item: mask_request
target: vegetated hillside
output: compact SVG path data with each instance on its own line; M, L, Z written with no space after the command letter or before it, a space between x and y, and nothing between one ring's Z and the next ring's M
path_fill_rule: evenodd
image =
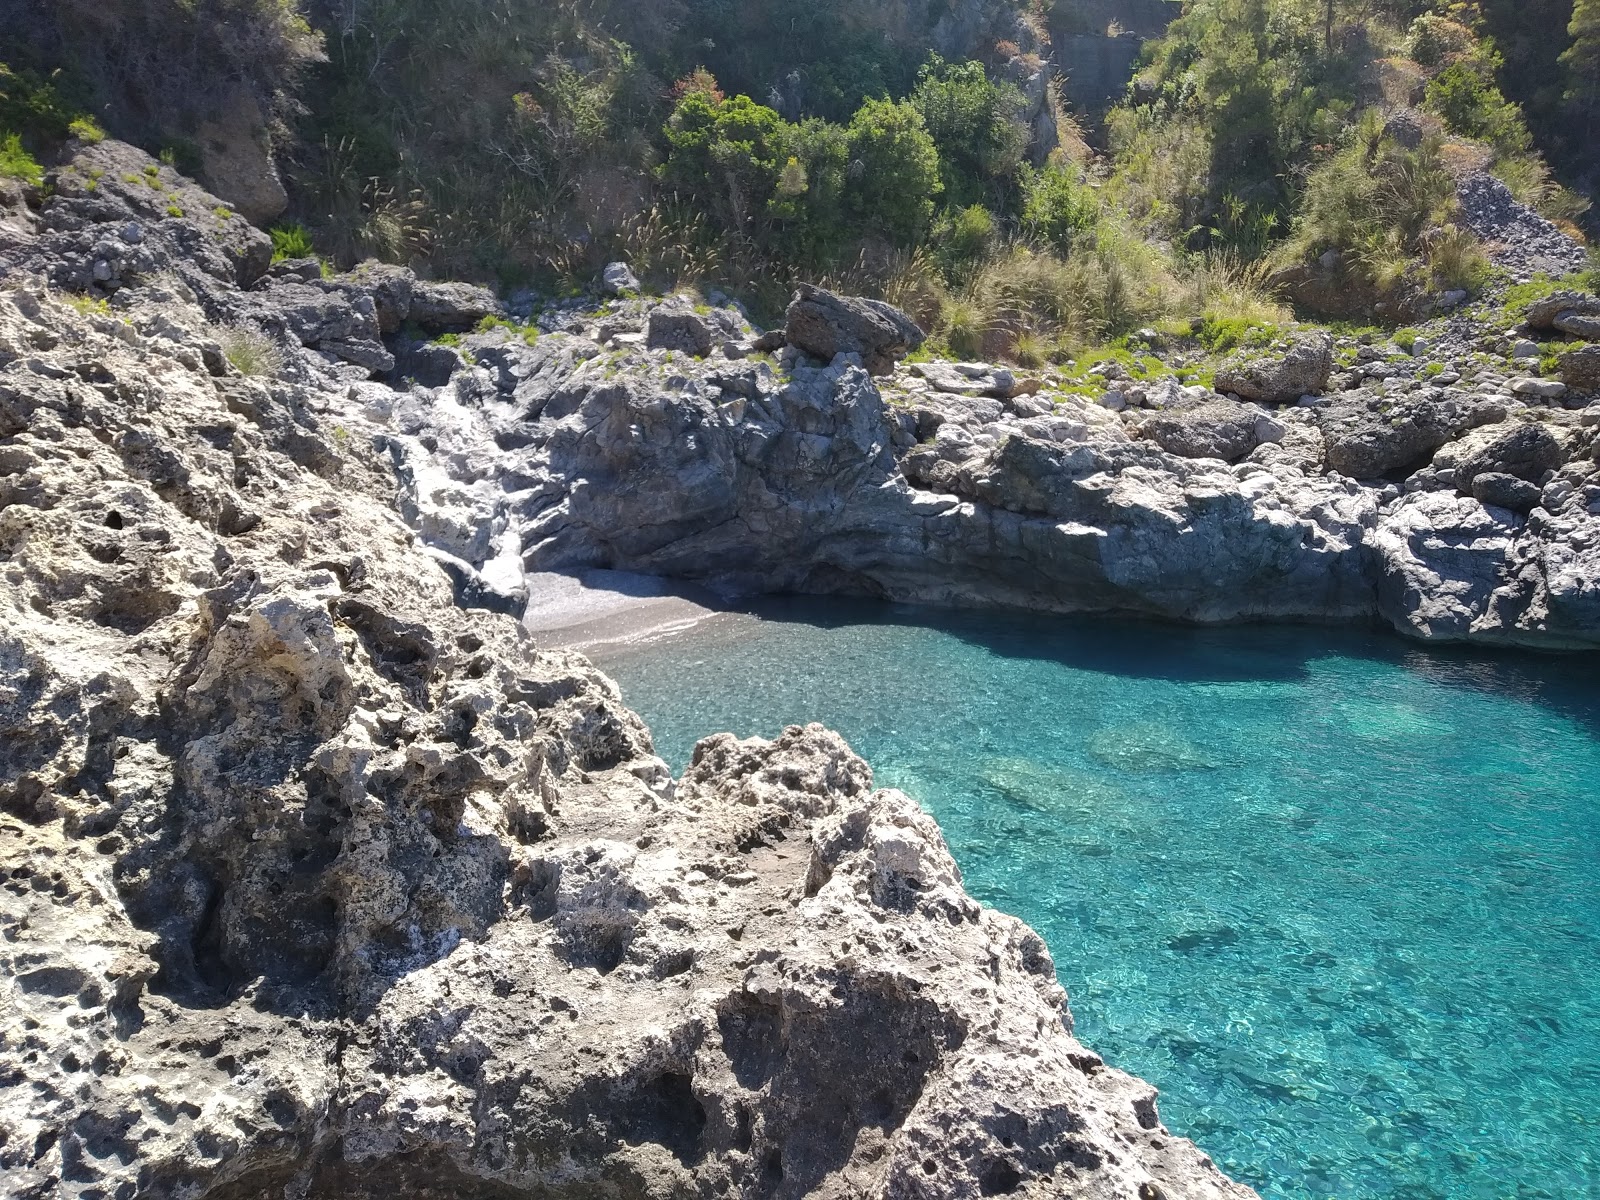
M1459 181L1488 170L1520 198L1573 230L1588 201L1552 176L1584 184L1600 77L1598 1L1425 5L1405 0L1190 0L1165 37L1152 43L1125 101L1093 123L1101 153L1091 155L1061 103L1048 32L1069 0L673 0L644 4L619 0L99 0L0 0L22 45L4 85L0 126L20 136L16 152L49 156L80 113L193 169L258 223L279 222L282 253L315 251L342 267L371 256L518 286L588 280L610 258L628 258L650 285L721 284L769 312L802 276L889 297L936 329L938 350L1031 362L1160 322L1216 339L1285 315L1284 303L1338 317L1405 319L1427 312L1439 293L1473 292L1490 278L1479 242L1457 222Z

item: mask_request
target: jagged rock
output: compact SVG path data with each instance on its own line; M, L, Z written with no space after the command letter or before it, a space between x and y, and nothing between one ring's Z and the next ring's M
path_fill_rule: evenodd
M476 325L486 317L501 315L503 309L493 293L482 287L465 283L417 281L412 286L408 319L428 332L445 332L466 330Z
M201 158L201 174L208 188L253 224L264 228L288 208L288 195L272 156L270 132L259 103L249 88L239 85L211 109L212 117L197 128L195 138Z
M1165 410L1163 414L1146 421L1143 426L1144 435L1168 452L1187 458L1217 458L1232 462L1244 457L1264 443L1282 441L1286 426L1259 408L1222 399L1216 399L1191 407Z
M1480 411L1463 400L1417 396L1395 401L1361 400L1337 403L1328 409L1321 424L1326 438L1327 467L1355 479L1374 479L1413 466L1476 424L1484 423L1493 413Z
M1254 352L1241 354L1217 369L1214 385L1219 392L1236 394L1246 400L1275 404L1292 403L1304 395L1319 395L1327 386L1332 368L1332 337L1324 333L1296 335L1286 351L1265 356Z
M366 383L304 403L308 388L209 373L191 347L15 289L0 293L0 663L0 815L6 1004L0 1006L0 1072L27 1085L0 1091L0 1191L19 1196L351 1197L738 1194L782 1184L788 1195L818 1195L846 1176L863 1196L965 1197L1011 1185L1097 1196L1247 1200L1197 1149L1160 1126L1152 1092L1075 1041L1050 956L1036 934L968 898L935 823L903 794L873 789L870 769L833 733L796 727L772 743L712 737L676 784L608 680L576 655L538 652L510 619L456 608L446 576L389 508L392 481L359 429L387 389ZM845 363L828 380L860 394L854 417L807 394L839 445L870 430L866 375ZM205 325L199 311L134 298L125 311L135 324L172 333ZM753 405L771 401L770 369L741 363L731 369ZM663 435L692 428L688 405L655 415ZM475 393L453 380L458 425ZM801 471L809 442L781 451Z
M652 310L649 316L646 331L646 343L649 348L667 350L688 354L701 358L708 356L713 349L713 336L709 324L697 313L683 305L663 305Z
M217 198L135 147L109 139L97 144L74 143L64 160L48 174L49 192L41 207L34 236L0 248L0 277L34 274L48 277L60 287L105 294L170 273L204 299L225 287L249 285L265 272L272 258L272 241Z
M1525 312L1524 323L1531 330L1544 330L1556 328L1558 319L1565 315L1583 316L1600 314L1600 298L1578 290L1562 289L1553 292L1529 304Z
M870 376L890 375L895 363L923 343L925 334L909 316L890 305L875 300L842 297L812 285L801 284L787 311L785 330L786 343L828 363L838 354L857 353Z
M642 285L627 263L623 262L612 262L604 268L601 278L601 289L603 294L614 297L637 293Z
M396 333L412 315L412 303L417 285L415 275L407 268L370 260L361 264L338 280L339 286L361 290L370 297L376 312L381 332L386 335Z
M1556 331L1587 340L1600 340L1600 315L1563 310L1552 320L1551 325Z
M1525 515L1540 502L1541 489L1537 485L1514 475L1496 472L1484 472L1473 477L1470 483L1470 493L1474 498L1487 505L1494 505Z
M910 365L912 375L927 381L935 390L953 395L982 396L1001 399L1009 399L1038 389L1038 381L1018 380L1014 373L1005 368L976 363L925 362Z
M1509 428L1490 426L1480 431L1477 445L1455 463L1455 483L1463 491L1470 491L1475 478L1480 474L1498 473L1541 484L1543 475L1563 465L1568 457L1564 443L1542 423L1529 421L1512 424Z
M1563 381L1576 392L1591 393L1600 391L1600 345L1588 345L1562 354L1556 362Z

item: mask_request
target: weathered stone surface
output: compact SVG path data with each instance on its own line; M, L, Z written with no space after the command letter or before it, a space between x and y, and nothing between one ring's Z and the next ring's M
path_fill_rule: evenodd
M921 345L926 335L908 315L885 303L867 299L842 297L815 286L802 284L787 311L785 334L788 343L829 364L837 354L857 353L869 375L888 375L897 361Z
M70 154L48 174L49 192L37 215L37 234L0 248L0 278L38 274L72 290L109 294L126 285L151 281L167 272L204 297L227 285L249 285L266 271L272 255L271 239L213 195L133 146L109 139L97 144L74 143Z
M1285 425L1255 406L1217 399L1193 406L1167 410L1143 424L1144 435L1170 453L1187 458L1217 458L1232 462L1244 457L1264 443L1282 441Z
M1537 485L1511 474L1495 472L1483 472L1474 476L1470 483L1470 493L1474 498L1487 505L1494 505L1525 515L1539 503L1541 490Z
M492 292L485 288L470 284L450 282L416 281L412 288L408 318L429 332L466 330L473 327L486 317L501 315L501 305Z
M1455 463L1455 482L1462 491L1470 490L1474 477L1484 473L1498 473L1541 484L1544 474L1562 466L1567 460L1567 447L1547 426L1539 422L1530 421L1490 426L1480 431L1481 438L1475 447Z
M1317 395L1326 389L1332 369L1332 338L1324 333L1297 335L1287 350L1280 353L1243 352L1216 371L1216 387L1219 392L1236 394L1246 400L1274 404L1292 403L1304 395Z
M1588 345L1562 354L1557 361L1558 369L1564 382L1575 391L1586 393L1600 392L1600 345Z
M160 295L149 312L135 295L119 317L82 316L43 292L0 291L0 789L1 927L0 1072L27 1085L0 1091L0 1192L21 1197L256 1197L814 1195L969 1197L1002 1188L1101 1197L1248 1198L1194 1147L1160 1126L1152 1092L1075 1041L1051 959L1036 934L968 898L935 823L903 794L873 790L870 769L832 733L794 728L773 743L710 738L676 784L611 683L575 654L539 652L508 618L457 609L446 574L391 509L392 477L361 430L397 404L378 383L328 391L212 373L201 359L203 314ZM794 409L846 466L872 450L875 389L845 364L829 381L857 395L856 405ZM630 414L676 436L707 434L697 402ZM768 367L728 365L747 406L773 402ZM464 368L450 386L458 404L495 396L485 368ZM589 367L550 339L543 363L567 364L543 412ZM614 403L599 375L573 417L604 417ZM800 439L778 452L800 470L818 446Z
M1538 330L1557 328L1557 320L1565 314L1578 315L1600 315L1600 298L1581 291L1561 288L1529 304L1524 317L1524 322L1529 329Z
M623 262L614 262L607 265L602 272L601 281L603 294L614 296L620 296L630 293L637 293L642 285L627 263Z
M714 343L712 332L706 321L685 304L658 307L650 314L646 330L646 344L652 349L668 350L704 358L710 354Z
M288 207L288 195L271 153L270 134L258 101L247 87L239 86L216 106L211 119L198 127L195 138L202 162L200 172L207 187L250 222L264 229Z
M1464 398L1425 395L1381 400L1368 399L1333 404L1323 422L1328 467L1354 479L1376 479L1395 471L1411 468L1480 421L1477 406Z

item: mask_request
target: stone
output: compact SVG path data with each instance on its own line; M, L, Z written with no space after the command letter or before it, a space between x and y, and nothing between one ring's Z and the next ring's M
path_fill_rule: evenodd
M129 1195L546 1195L569 1193L724 1194L778 1162L795 1195L821 1194L840 1171L872 1182L870 1193L956 1200L1013 1180L1051 1190L1068 1172L1082 1195L1248 1200L1198 1149L1161 1126L1154 1092L1076 1040L1053 961L1037 934L969 898L936 823L910 796L874 787L871 770L835 733L795 726L773 741L709 737L675 781L614 685L578 654L542 649L487 603L495 572L445 558L391 509L394 486L437 494L473 487L400 451L415 429L488 486L495 450L472 443L486 369L464 370L440 393L212 376L184 335L206 326L202 310L134 287L119 310L150 335L109 333L47 292L0 288L0 346L32 345L28 357L0 355L0 532L7 549L0 656L15 687L0 710L0 917L9 1002L0 1008L0 1072L27 1085L1 1091L2 1193ZM866 373L845 361L790 397L796 428L831 441L840 470L886 461ZM633 392L631 421L668 448L703 400ZM558 395L585 366L570 334L542 337L518 389L559 366ZM587 449L626 456L626 429L602 421ZM605 386L551 426L609 414ZM773 461L815 470L819 444L796 441ZM750 374L752 392L774 402L770 367L717 363ZM506 518L505 494L486 486L464 500ZM682 479L705 460L680 445ZM63 364L95 362L93 384Z
M1528 421L1489 426L1478 431L1474 446L1455 465L1455 480L1459 489L1469 491L1478 475L1489 473L1505 474L1534 483L1541 483L1545 473L1564 465L1568 454L1564 441L1542 422Z
M1286 425L1254 406L1218 398L1193 407L1169 410L1146 421L1142 427L1145 436L1170 453L1187 458L1214 458L1232 462L1243 458L1263 443L1282 441Z
M666 305L653 309L649 315L646 334L646 344L651 349L675 351L703 358L710 354L713 346L713 335L706 321L686 306Z
M475 326L487 317L502 315L502 309L494 294L485 288L467 283L416 281L412 289L408 318L422 329L431 332L464 331Z
M1600 315L1593 313L1583 313L1570 310L1564 310L1551 321L1552 328L1568 335L1592 341L1600 339Z
M889 375L895 363L923 344L926 335L909 316L884 302L867 299L843 297L809 284L800 285L786 313L785 335L787 343L827 363L840 354L856 353L871 376Z
M1470 491L1474 498L1487 505L1493 505L1525 515L1540 502L1541 490L1538 485L1513 475L1495 472L1486 472L1477 475L1472 479Z
M1509 350L1509 356L1516 360L1529 359L1537 360L1542 352L1538 343L1526 338L1519 338L1512 341Z
M1286 351L1266 355L1250 352L1238 355L1217 369L1215 380L1216 390L1260 403L1281 404L1293 403L1304 394L1319 394L1326 389L1332 369L1332 337L1324 333L1296 335Z
M1600 345L1588 345L1562 354L1557 360L1557 368L1563 381L1575 391L1586 393L1600 392Z
M1545 399L1559 399L1567 392L1567 384L1559 380L1548 380L1530 377L1513 378L1508 385L1514 394Z
M1524 323L1531 330L1544 330L1558 328L1556 322L1564 316L1600 315L1600 297L1572 289L1559 289L1529 304L1524 315Z
M626 262L614 262L606 265L601 275L601 291L605 296L619 297L629 294L637 294L641 288L640 282Z
M1328 468L1355 479L1376 479L1399 470L1410 468L1486 417L1457 402L1437 402L1423 398L1392 401L1364 398L1338 402L1326 409L1321 424L1326 437L1326 457Z
M208 106L211 117L196 128L194 140L198 148L201 162L200 176L208 188L256 227L266 228L287 209L289 197L271 152L271 139L268 120L250 89L240 84L218 103Z

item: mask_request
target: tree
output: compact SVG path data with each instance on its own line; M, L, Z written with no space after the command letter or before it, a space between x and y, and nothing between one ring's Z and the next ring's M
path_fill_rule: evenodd
M943 190L938 152L918 110L911 103L883 100L867 100L851 120L846 138L849 161L847 172L847 203L850 210L865 224L901 244L912 244L926 232L934 211L934 202Z
M1568 108L1581 123L1585 141L1593 135L1597 115L1600 115L1600 0L1574 0L1572 17L1568 27L1571 44L1559 59L1567 74L1565 97Z
M720 100L714 88L686 91L673 111L665 131L670 148L663 172L665 181L696 200L730 232L753 235L757 219L764 219L790 155L790 128L775 111L740 95Z
M987 202L997 207L1008 207L1031 135L1024 117L1026 106L1021 92L1012 84L991 81L981 63L948 64L936 54L931 56L919 75L917 87L911 98L939 152L946 203L961 207Z

